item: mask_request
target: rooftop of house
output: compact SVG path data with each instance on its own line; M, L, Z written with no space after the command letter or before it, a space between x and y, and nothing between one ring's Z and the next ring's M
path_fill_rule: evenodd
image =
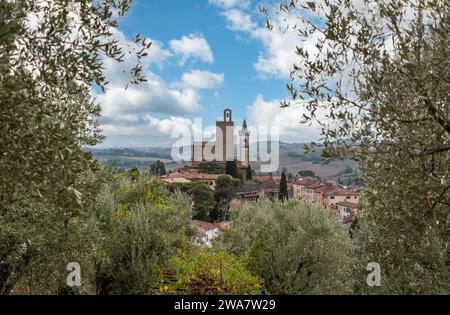
M317 179L312 177L307 176L305 177L301 177L294 182L295 185L307 186L317 182L319 182L321 181Z
M264 190L278 190L280 183L273 180L269 180L265 182L262 182L261 185Z
M215 223L215 227L216 225L220 231L224 231L229 229L231 225L232 222L230 221L225 221L221 222Z
M323 181L315 180L317 181L312 181L311 184L304 186L309 189L314 190L315 193L320 193L326 196L328 195L339 196L355 196L360 194L356 191L351 189L345 188L341 186L337 185L332 181Z
M305 188L306 188L310 189L315 190L325 185L324 184L324 183L320 182L322 181L317 181L315 182L314 182L310 184L305 186Z
M345 201L341 202L337 202L336 205L337 206L341 206L353 209L357 209L359 206L359 204L349 202Z
M346 188L341 187L339 186L335 186L327 187L327 185L326 185L320 189L323 195L345 196L356 196L360 194L356 191Z
M250 181L252 182L248 181L247 182L239 187L237 191L239 193L245 193L258 192L262 190L261 184L257 183L259 182Z
M208 231L213 230L219 228L214 224L209 222L197 220L192 220L192 226L199 229L203 231Z
M334 185L330 183L321 183L322 185L316 188L312 188L318 193L326 193L330 192L338 190L336 189L338 188Z

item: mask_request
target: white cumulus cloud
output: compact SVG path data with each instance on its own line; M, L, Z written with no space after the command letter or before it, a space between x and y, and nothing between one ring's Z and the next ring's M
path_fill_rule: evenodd
M190 59L199 60L211 64L214 60L213 53L206 39L200 34L191 34L187 36L182 36L182 39L170 40L169 44L173 52L181 56L180 65L184 65L186 61Z
M224 73L216 73L208 71L195 70L182 74L182 81L173 85L179 87L197 89L212 89L217 87L224 82Z
M285 32L281 31L283 25L295 25L300 22L292 17L283 17L278 15L274 17L271 22L274 25L273 30L268 30L265 26L254 21L252 15L248 13L249 11L241 7L232 7L229 9L224 9L222 13L226 20L228 29L237 32L242 32L247 33L250 37L262 43L262 47L257 60L254 65L255 69L261 77L265 77L288 78L293 65L298 61L298 57L296 53L297 46L305 48L312 56L316 49L315 46L319 35L313 36L307 41L301 42L296 32Z
M162 43L155 41L149 51L149 55L143 61L143 73L147 81L137 85L129 84L131 78L129 71L135 65L137 61L133 53L126 53L137 49L136 44L126 38L124 34L116 30L113 35L125 52L124 61L120 63L105 57L103 66L106 79L110 82L103 93L93 91L93 95L99 102L102 108L100 123L104 133L107 137L106 144L114 144L116 139L123 138L126 143L133 143L134 139L151 146L153 138L162 143L170 141L171 129L177 125L190 125L190 119L179 118L183 115L194 114L201 110L200 97L197 90L208 84L204 80L208 80L209 84L218 84L223 81L223 75L211 73L211 77L202 79L202 73L196 79L195 71L181 80L192 83L178 86L168 84L150 70L151 65L163 67L169 58L175 53L166 49ZM154 114L169 115L167 119L154 118ZM147 138L141 137L146 134L151 136Z
M257 23L253 22L251 16L247 14L241 10L235 9L230 9L222 13L228 21L228 28L235 31L241 31L250 32L255 29L257 28Z
M290 106L285 108L280 108L280 100L265 100L263 95L259 94L252 105L248 109L249 123L259 130L268 130L275 127L279 129L279 137L281 141L290 142L308 142L320 138L320 130L317 124L310 126L306 124L301 124L302 116L306 111L301 103L294 103Z
M250 0L209 0L209 3L216 6L227 9L234 7L247 8L250 6Z

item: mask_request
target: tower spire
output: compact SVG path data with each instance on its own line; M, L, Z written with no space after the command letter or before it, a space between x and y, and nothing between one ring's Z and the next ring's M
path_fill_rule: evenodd
M249 163L249 140L250 132L247 128L246 118L243 122L242 128L239 133L240 137L240 158L241 166L248 167Z

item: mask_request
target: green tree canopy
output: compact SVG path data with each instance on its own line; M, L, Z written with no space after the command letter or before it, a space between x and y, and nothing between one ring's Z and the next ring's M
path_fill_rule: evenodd
M244 203L232 212L233 223L230 229L224 233L219 242L220 247L243 258L247 262L246 267L253 273L260 276L264 280L264 284L271 294L342 294L351 293L352 286L351 269L351 245L349 235L327 209L293 200L284 202L263 199L253 203Z
M102 227L102 240L97 244L99 251L96 260L97 271L95 280L98 292L102 294L153 294L159 278L161 270L168 264L168 259L177 253L177 249L181 249L190 246L188 241L191 234L190 222L191 218L191 199L185 194L178 192L170 194L159 180L141 176L136 181L132 181L127 178L119 177L111 183L104 186L97 198L93 208Z
M90 88L93 83L103 88L107 83L102 72L102 64L106 57L122 62L125 51L111 36L113 31L118 25L117 21L126 13L130 6L129 0L95 2L80 0L69 3L64 0L44 1L32 0L2 1L0 5L0 119L0 187L2 204L13 202L19 193L25 193L35 198L47 197L56 200L82 197L82 180L78 180L77 176L94 168L90 155L81 150L84 145L96 145L101 139L96 118L100 112L100 106L91 99ZM141 75L139 61L146 51L129 51L138 58L138 65L130 71L133 83L144 81ZM147 48L151 43L138 36L137 47ZM35 19L38 15L44 18Z
M221 164L214 160L215 161L204 162L200 163L199 168L200 171L207 174L221 174L225 173L225 169L224 168Z
M199 283L200 286L207 287L214 287L217 294L259 294L263 293L263 285L260 278L251 274L245 267L244 263L231 254L205 249L201 249L191 253L175 256L171 260L170 267L176 271L177 275L177 282L173 288L169 287L161 286L160 291L163 292L178 289L182 289L186 290L188 294L192 294L192 283Z
M193 213L193 219L205 221L210 221L210 215L214 210L215 203L214 192L208 184L198 181L200 182L194 182L190 184L188 192L192 197L194 202Z
M138 63L130 72L133 83L142 82L140 60L151 43L136 37L136 47L143 47L137 51L129 51L121 47L111 36L118 23L130 7L130 0L109 0L98 2L79 0L75 1L57 0L50 1L28 0L0 1L0 224L2 248L0 263L0 292L7 294L26 275L37 275L29 270L33 267L41 272L40 278L48 275L47 271L57 265L57 270L52 274L60 277L65 268L62 259L74 259L70 255L79 251L81 261L84 245L77 242L72 246L66 244L71 240L70 233L80 236L78 241L83 243L84 228L90 225L85 216L85 211L97 189L93 184L98 165L83 148L88 145L95 145L102 140L97 120L100 113L100 105L91 99L91 85L103 88L107 84L102 72L102 64L106 57L121 62L126 51L137 56ZM58 253L57 248L61 253L52 266L48 259ZM42 222L31 220L41 215ZM85 241L86 247L92 243ZM26 249L21 250L22 244Z
M166 175L166 171L165 166L163 162L159 160L155 161L150 167L150 173L155 176L161 176Z
M321 126L323 139L323 156L326 162L336 158L352 157L359 162L362 178L367 184L361 208L367 229L361 236L362 260L356 270L363 271L368 262L380 262L385 282L377 292L390 293L449 293L450 199L450 94L450 2L445 0L429 1L364 0L362 5L355 1L339 1L302 2L294 0L279 6L280 21L289 14L289 25L282 25L285 31L295 31L299 36L299 44L296 53L298 57L292 68L291 77L293 81L287 85L294 102L301 101L306 109L304 123L316 122ZM267 24L270 29L275 29L274 21L270 19ZM333 123L324 123L323 117L329 117ZM361 277L361 287L368 289ZM311 49L304 47L305 42L310 44Z
M233 178L242 179L243 177L241 173L239 171L237 167L237 162L235 161L226 161L226 166L225 173L228 175L232 176Z
M223 221L229 219L229 214L230 202L236 197L237 189L241 183L240 180L234 178L229 175L225 175L219 177L216 181L215 191L214 196L216 203L215 209L211 216L213 220L219 221Z

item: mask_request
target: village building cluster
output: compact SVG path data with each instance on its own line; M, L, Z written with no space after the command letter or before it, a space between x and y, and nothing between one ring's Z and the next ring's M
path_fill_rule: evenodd
M249 165L249 133L245 119L239 134L240 139L237 151L234 147L234 125L231 110L225 109L223 121L216 122L216 142L194 142L192 146L192 162L190 166L184 166L176 171L160 177L165 183L187 183L198 181L206 183L211 189L215 190L217 179L225 173L206 173L201 171L201 163L213 162L224 168L227 161L235 161L238 169L242 172L246 170ZM305 202L322 206L328 208L340 222L347 224L351 223L357 212L359 201L360 192L358 188L339 185L333 180L329 179L322 180L314 177L302 177L287 182L289 197L301 200ZM237 190L236 198L242 202L255 201L261 198L277 199L280 187L281 176L263 175L254 175L251 180L244 181ZM192 226L196 232L197 240L200 245L211 246L211 241L230 226L231 222L212 223L196 220L192 220ZM236 156L235 151L241 154Z
M343 223L351 223L355 215L356 215L359 203L360 191L356 186L351 188L338 185L332 180L329 179L323 180L311 177L300 177L299 179L292 183L292 193L293 197L309 203L320 205L330 209L335 216Z

